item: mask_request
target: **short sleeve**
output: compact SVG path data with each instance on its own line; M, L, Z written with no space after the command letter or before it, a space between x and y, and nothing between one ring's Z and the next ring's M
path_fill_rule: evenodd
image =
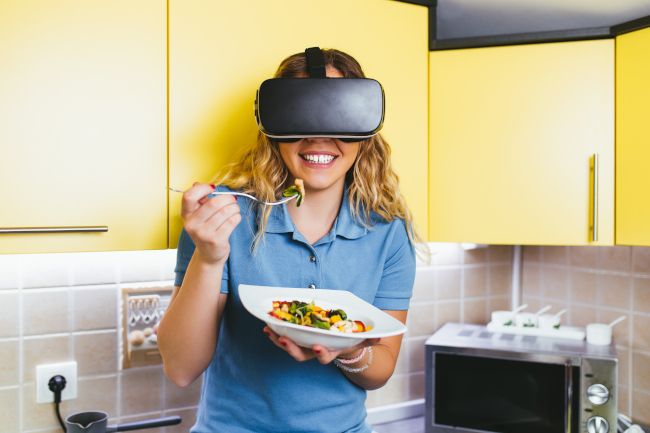
M416 266L415 253L413 246L408 238L405 225L403 220L398 220L393 223L397 226L394 232L384 265L382 277L373 304L377 307L384 310L406 310L408 309L414 283Z
M195 245L191 238L184 229L183 229L180 235L177 252L177 256L176 265L174 270L175 274L175 279L174 286L181 286L188 266L195 249ZM224 266L222 277L221 288L220 292L226 294L229 292L228 281L228 259Z

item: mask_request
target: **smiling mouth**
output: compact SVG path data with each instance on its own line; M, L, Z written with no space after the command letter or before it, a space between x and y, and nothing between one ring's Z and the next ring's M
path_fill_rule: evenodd
M313 164L319 164L326 165L332 162L338 156L330 155L325 155L321 154L317 155L313 154L304 154L299 156L306 161Z

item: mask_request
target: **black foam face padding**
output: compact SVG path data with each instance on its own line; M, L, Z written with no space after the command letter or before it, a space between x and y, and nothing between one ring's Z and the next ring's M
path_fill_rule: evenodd
M256 103L256 115L259 128L266 135L279 140L283 137L311 137L315 136L353 138L363 139L373 136L381 129L384 117L384 95L382 87L376 80L356 78L278 78L264 81L258 91Z

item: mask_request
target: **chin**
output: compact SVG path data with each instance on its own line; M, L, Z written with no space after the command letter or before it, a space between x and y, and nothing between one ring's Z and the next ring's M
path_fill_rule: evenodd
M313 191L318 191L325 190L331 187L336 184L339 180L339 178L331 179L314 178L313 176L306 176L302 178L305 184L305 188Z

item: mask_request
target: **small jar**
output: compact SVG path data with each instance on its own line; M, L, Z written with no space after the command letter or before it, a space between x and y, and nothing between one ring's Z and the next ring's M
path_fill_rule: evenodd
M514 314L510 311L500 310L491 312L491 322L499 326L514 326Z
M538 316L532 313L527 313L518 313L515 318L515 322L517 327L528 328L534 328L538 326Z
M561 322L561 317L554 315L548 314L544 314L538 317L538 325L540 329L549 330L555 329L559 329Z

